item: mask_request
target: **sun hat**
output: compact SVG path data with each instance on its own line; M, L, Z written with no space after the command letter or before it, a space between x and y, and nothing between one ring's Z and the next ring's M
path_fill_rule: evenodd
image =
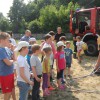
M64 46L64 43L61 41L60 40L57 44L57 47L62 46Z
M25 41L20 41L14 51L18 51L23 47L28 47L29 45L29 43Z
M31 38L30 37L29 42L36 41L36 38Z

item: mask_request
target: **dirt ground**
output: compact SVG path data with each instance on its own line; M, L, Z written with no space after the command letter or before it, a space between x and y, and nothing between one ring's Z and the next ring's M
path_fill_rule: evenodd
M76 80L72 79L74 78L90 74L92 71L97 59L97 57L91 57L83 56L83 60L81 64L80 65L76 59L73 59L72 70L72 78L69 79L67 76L66 81L66 89L63 91L60 90L55 87L56 89L53 91L52 91L50 96L46 98L42 98L42 100L100 100L100 76L92 75L94 76L89 76L85 78L83 78ZM16 85L16 94L17 100L18 100L18 89ZM0 100L3 100L2 97L3 99L3 95L0 92ZM40 93L41 95L42 97L42 92ZM54 83L56 84L56 80ZM56 74L53 75L56 76ZM54 71L55 73L55 68Z

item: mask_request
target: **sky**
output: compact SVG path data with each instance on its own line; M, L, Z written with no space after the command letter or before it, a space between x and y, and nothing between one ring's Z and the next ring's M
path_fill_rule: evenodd
M8 11L9 12L11 5L12 7L13 0L0 0L0 13L1 11L6 18L7 16ZM30 0L24 0L25 4L26 3Z

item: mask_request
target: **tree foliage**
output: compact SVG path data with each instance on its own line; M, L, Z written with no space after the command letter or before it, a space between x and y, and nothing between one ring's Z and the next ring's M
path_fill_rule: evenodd
M0 13L0 31L5 31L9 30L10 26L9 20L8 19L4 17L2 13Z
M25 5L24 0L13 0L13 4L10 9L8 16L10 20L4 19L3 15L1 14L0 13L0 18L2 21L0 20L0 29L2 30L6 30L11 28L14 33L20 33L22 34L27 28L31 30L33 34L34 33L41 33L41 32L45 33L51 30L56 31L57 26L61 26L64 32L68 32L69 30L69 24L67 23L69 20L70 9L74 9L75 10L80 7L88 8L89 7L100 6L100 0L30 0L28 4L26 4Z

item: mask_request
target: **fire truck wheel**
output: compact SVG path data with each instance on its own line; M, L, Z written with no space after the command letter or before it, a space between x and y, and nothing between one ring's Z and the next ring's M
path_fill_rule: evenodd
M87 42L88 48L86 51L84 51L87 56L97 56L98 55L98 51L97 46L98 48L97 43L97 42L93 40L91 40Z

